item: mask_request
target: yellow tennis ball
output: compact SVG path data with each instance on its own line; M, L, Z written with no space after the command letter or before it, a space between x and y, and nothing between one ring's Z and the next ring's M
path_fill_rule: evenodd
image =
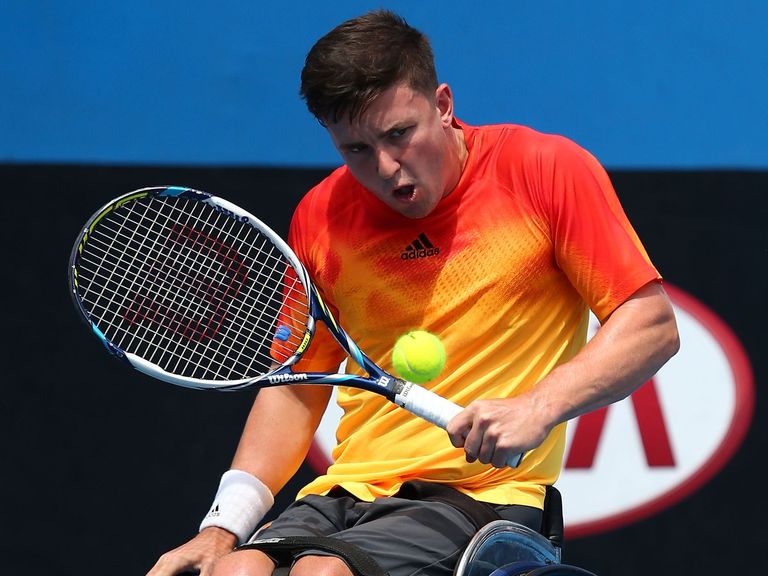
M423 330L414 330L399 337L392 351L392 363L398 375L404 379L416 383L425 383L437 377L444 367L446 362L446 352L441 340L435 335Z

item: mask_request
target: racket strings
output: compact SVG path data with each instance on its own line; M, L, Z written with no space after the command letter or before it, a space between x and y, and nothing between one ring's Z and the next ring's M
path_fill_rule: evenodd
M92 271L94 277L102 280L101 288L105 290L115 272L127 277L129 276L135 280L141 277L145 267L149 265L156 269L162 263L155 253L155 257L151 254L142 257L142 261L138 264L130 263L124 264L120 257L112 263L105 263L103 258L96 266L86 261L82 264L82 268ZM287 298L287 302L282 302L280 307L275 306L273 300L271 308L277 310L285 306L295 311L300 309L290 305L296 303L299 307L306 305L300 298L295 296L297 290L292 289ZM109 253L115 249L97 237L92 237L90 241L93 247L97 247L101 249L103 257L115 256ZM181 287L185 287L188 292L201 285L200 277L190 282L184 282L178 278L182 271L178 269L176 281ZM260 281L270 278L271 274L265 274L263 269L258 269L255 277ZM219 294L208 294L212 301L222 304L224 301ZM203 279L213 282L217 282L216 271L209 268L208 271L213 273L213 276L207 276ZM278 271L278 260L276 259L272 271ZM201 267L200 272L206 274L206 269ZM89 296L87 288L84 292L85 297ZM119 237L120 233L116 232L114 237ZM181 301L180 306L184 307L185 303ZM303 288L297 292L303 293ZM131 287L135 284L131 281ZM246 299L242 298L244 304ZM165 279L170 280L170 276ZM201 302L197 302L198 307Z
M300 316L306 315L306 304L295 297L289 296L283 300L282 305L275 298L267 300L255 322L253 322L249 316L242 316L246 319L240 324L238 334L242 335L249 328L253 329L265 315L270 317L275 315L281 310L287 310ZM194 304L190 304L189 294L177 294L174 303L176 311L186 317L197 312L193 307L201 308L202 304L199 300ZM249 305L254 306L256 301L260 300L260 298L255 298L245 295L240 301L239 307L237 308L238 316L245 313L241 310ZM135 309L138 303L138 308L141 309L142 300L133 299L135 300L128 305L128 312L133 314L134 321L138 315L146 318L146 314L140 314L140 310ZM114 268L127 277L130 272L134 272L134 279L140 276L135 270L131 270L121 267L118 262ZM294 288L288 294L299 293L303 296L303 286L298 290ZM120 347L125 347L125 340L115 341ZM147 258L151 263L155 264L159 263L158 259ZM192 289L190 283L186 283L188 291ZM284 354L280 361L282 362L288 357ZM165 320L170 322L172 319L166 315ZM100 271L96 270L93 276L98 276ZM130 319L123 315L121 321ZM264 331L264 338L270 335ZM154 361L154 357L149 357L148 360ZM140 295L142 290L135 292ZM176 284L185 284L182 282L176 282ZM220 298L218 303L223 304ZM202 331L196 330L197 334ZM162 293L157 294L162 297ZM150 303L155 302L150 299ZM258 274L263 275L262 271ZM86 294L85 299L89 298ZM136 333L130 336L136 336Z
M154 361L154 358L153 359Z
M218 278L208 259L215 247L209 245L207 253L201 250L197 254L193 251L201 248L194 245L194 241L204 235L189 224L190 213L178 215L184 217L184 224L179 217L168 225L162 252L172 254L173 258L163 264L152 280L151 286L148 290L150 297L143 299L142 303L149 302L150 309L159 301L160 326L178 332L180 319L183 324L182 335L202 343L215 336L209 332L220 323L221 318L220 309L223 302L215 302L210 294L206 294L215 283L224 278ZM152 353L145 359L162 366L166 357L176 358L176 362L168 370L174 372L178 371L180 362L185 359L184 355L179 355L179 340L173 348L153 346L161 333L154 330L150 347ZM174 250L175 244L184 245L188 239L192 241L192 250L184 252ZM201 367L202 357L196 357L190 360L190 366ZM205 323L206 301L212 305ZM211 352L207 345L204 353L210 356ZM149 319L145 314L140 319ZM212 224L208 218L205 224ZM155 298L155 287L160 287L157 291Z
M275 361L282 363L300 346L309 320L308 300L303 285L295 276L287 260L269 238L251 226L224 215L207 204L193 200L173 198L153 198L128 203L105 216L93 230L79 258L78 272L80 296L97 326L116 345L149 361L172 373L199 379L232 380L261 375L270 370Z
M165 266L163 271L169 274L153 283L162 287L158 295L171 300L172 308L184 318L199 316L205 309L206 302L212 305L215 317L209 317L209 321L221 316L218 312L224 302L223 297L228 289L218 284L225 276L224 271L216 271L210 264L210 258L213 247L209 246L207 251L202 251L198 254L193 250L183 253L179 251L174 253L172 245L167 247L175 256L170 266ZM183 244L185 237L194 240L193 233L198 237L203 236L187 223L181 224L177 221L171 224L166 243L173 241ZM214 335L206 333L206 327L198 321L196 325L184 327L192 332L190 336L200 338L210 338ZM218 286L223 294L210 293L213 286ZM155 362L156 358L149 356L148 360ZM155 261L152 266L158 266ZM164 319L170 319L167 314ZM189 215L185 214L188 222ZM213 224L218 226L218 221ZM200 257L190 258L196 255Z

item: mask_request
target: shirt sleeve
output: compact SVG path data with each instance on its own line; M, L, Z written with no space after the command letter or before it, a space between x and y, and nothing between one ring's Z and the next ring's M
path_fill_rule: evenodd
M542 177L540 187L549 210L549 223L557 264L602 323L620 305L645 284L661 278L651 262L645 249L623 210L606 171L592 155L568 139L561 137L551 137L537 161Z

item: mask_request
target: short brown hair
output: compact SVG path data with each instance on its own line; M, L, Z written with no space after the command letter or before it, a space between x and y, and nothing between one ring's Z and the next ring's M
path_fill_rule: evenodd
M432 49L428 38L418 30L412 27L399 15L387 10L376 10L344 22L317 41L308 54L302 71L300 93L310 111L321 123L338 122L346 113L351 121L357 119L380 94L398 82L405 81L412 89L430 95L437 89L437 77Z

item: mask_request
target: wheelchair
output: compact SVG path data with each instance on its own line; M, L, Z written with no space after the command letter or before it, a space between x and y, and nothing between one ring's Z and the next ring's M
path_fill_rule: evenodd
M471 539L457 563L453 576L596 576L587 570L560 563L563 538L562 500L559 491L553 487L547 487L544 504L542 529L540 533L518 523L506 520L494 520L484 525ZM281 565L273 571L273 576L288 576L292 551L300 540L305 545L307 538L275 538L264 540L253 540L246 546L267 552L280 560ZM353 572L365 576L387 576L375 562L371 563L367 554L352 551L346 546L343 557L354 564ZM314 538L310 539L311 547L339 551L341 545L330 538Z
M542 532L538 533L525 526L506 520L492 521L481 528L471 540L462 555L454 572L455 576L596 576L592 573L577 567L561 563L563 536L562 499L559 491L553 487L547 487L544 510Z

